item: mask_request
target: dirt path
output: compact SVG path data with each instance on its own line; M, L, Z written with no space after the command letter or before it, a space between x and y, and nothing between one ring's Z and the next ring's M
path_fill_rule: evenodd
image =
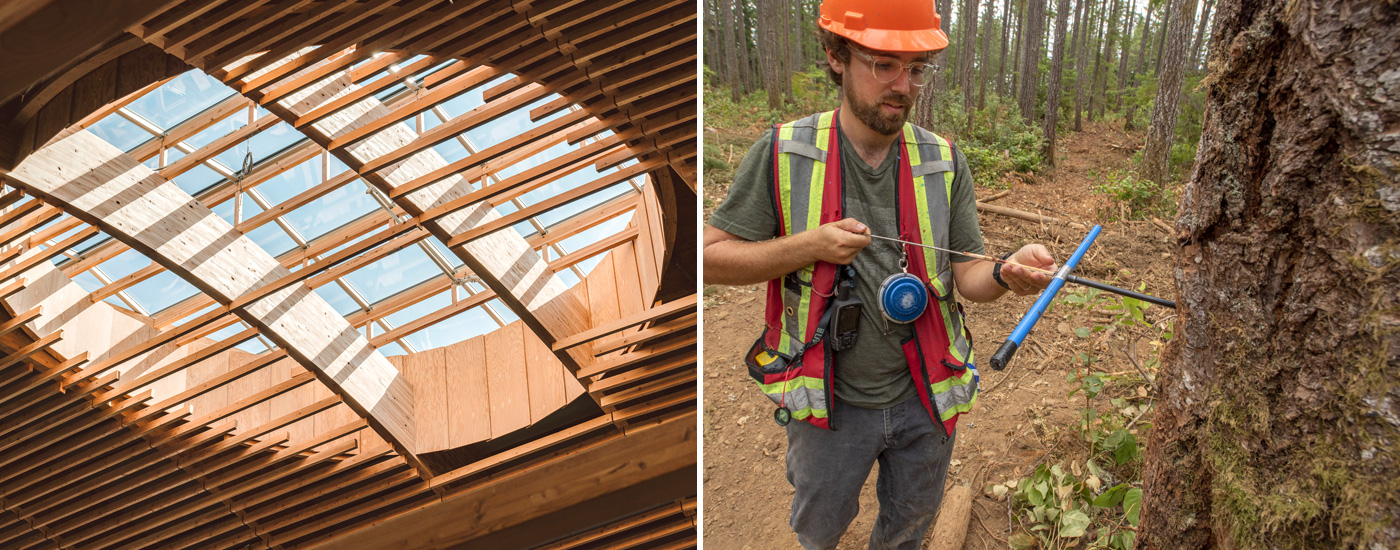
M974 336L983 390L976 409L959 424L958 442L947 483L971 486L977 495L964 549L1004 548L1009 526L1007 502L981 495L986 484L1017 478L1030 472L1038 462L1085 456L1088 448L1074 437L1072 428L1085 402L1081 395L1068 396L1074 385L1065 376L1074 370L1076 353L1092 350L1099 359L1095 369L1113 372L1135 369L1122 352L1135 344L1140 358L1151 343L1111 330L1083 341L1072 332L1091 320L1066 318L1065 307L1045 316L1008 370L994 373L985 363L1034 299L1008 296L992 304L964 304ZM764 306L763 284L746 287L706 287L704 319L704 541L707 549L763 550L799 547L787 523L793 491L785 477L786 437L772 418L773 406L756 388L743 366L742 355L757 335ZM1012 193L994 204L1090 223L1108 202L1091 191L1110 170L1124 167L1142 139L1105 124L1093 124L1061 141L1062 166L1055 182L1014 184ZM1175 298L1171 273L1163 259L1170 251L1168 235L1149 222L1104 223L1104 232L1075 273L1125 287L1146 280L1148 292ZM1042 226L984 213L980 220L988 253L1000 254L1031 242L1045 243L1057 259L1064 260L1083 237L1082 231ZM861 511L839 544L842 549L865 548L877 510L873 471L861 496ZM736 150L734 164L757 134L756 128L729 134L707 130L706 139ZM1135 396L1136 383L1119 381L1095 401L1106 407L1110 396ZM706 183L706 215L722 201L726 183L721 176L713 189ZM1149 322L1165 319L1172 312L1154 306L1148 313ZM978 187L977 196L986 198L1000 190Z

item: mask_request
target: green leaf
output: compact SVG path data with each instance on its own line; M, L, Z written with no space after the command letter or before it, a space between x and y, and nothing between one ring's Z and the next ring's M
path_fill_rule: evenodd
M1142 491L1139 487L1128 490L1123 499L1123 504L1129 524L1134 527L1138 526L1141 508Z
M1102 391L1103 387L1102 379L1096 375L1088 375L1084 380L1086 394L1087 394L1089 398L1094 398Z
M1118 505L1122 500L1127 488L1127 484L1121 484L1107 490L1094 499L1091 503L1093 506L1103 508L1112 508Z
M1074 329L1074 333L1081 338L1087 338L1091 333L1090 329L1085 327L1078 327Z
M1059 538L1074 538L1084 535L1091 519L1081 510L1076 509L1066 512L1059 519L1060 526Z
M1071 383L1077 381L1077 377L1075 373L1072 371L1068 373L1067 374L1066 381Z
M1132 434L1120 429L1124 436L1114 449L1114 460L1117 465L1121 465L1129 463L1137 458L1139 451L1136 437Z
M1112 546L1115 550L1134 550L1136 533L1131 531L1124 531L1114 535L1111 542Z

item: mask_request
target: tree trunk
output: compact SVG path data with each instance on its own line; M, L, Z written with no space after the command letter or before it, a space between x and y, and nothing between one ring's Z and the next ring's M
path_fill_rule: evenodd
M997 96L1005 97L1006 71L1006 63L1008 55L1008 47L1011 25L1011 0L1004 0L1004 5L1001 24L1002 28L1002 37L1000 47L999 64L996 91Z
M1169 161L1172 139L1179 109L1184 74L1186 50L1190 37L1195 5L1194 0L1182 0L1176 3L1177 13L1169 19L1167 50L1164 56L1162 70L1159 74L1159 87L1154 103L1149 125L1147 140L1143 153L1143 174L1148 180L1165 185L1169 179Z
M1306 5L1284 0L1220 0L1210 50L1215 58L1196 170L1184 192L1177 221L1178 326L1158 380L1159 409L1146 442L1141 540L1147 549L1400 548L1400 475L1400 317L1400 270L1396 270L1400 238L1400 133L1383 121L1400 120L1392 73L1400 64L1400 11L1392 4L1354 0L1324 0Z
M1090 83L1088 105L1086 110L1088 121L1093 123L1096 100L1098 96L1100 68L1103 62L1104 53L1112 39L1104 40L1105 31L1113 25L1113 19L1116 14L1119 4L1118 0L1114 0L1112 8L1107 17L1101 21L1096 41L1094 68Z
M970 114L974 104L974 95L973 80L977 48L976 47L977 25L977 0L966 0L960 13L960 23L962 27L962 39L958 45L960 62L958 87L963 91L964 107ZM969 129L972 119L969 115Z
M1145 12L1145 19L1141 33L1141 41L1136 69L1130 77L1133 82L1134 90L1138 85L1138 76L1145 76L1146 56L1150 43L1149 39L1151 28L1151 18L1152 12L1150 2ZM1135 119L1138 108L1137 101L1131 101L1124 119L1124 131L1132 131L1136 129Z
M1085 85L1085 76L1088 40L1089 35L1094 25L1094 16L1095 6L1091 5L1086 8L1084 19L1086 27L1085 31L1082 35L1076 58L1076 91L1074 107L1074 128L1076 132L1082 131L1082 115Z
M1159 40L1156 51L1156 57L1154 63L1154 75L1160 78L1162 70L1162 61L1167 36L1172 20L1172 10L1174 3L1187 2L1193 3L1193 8L1196 0L1165 0L1163 10L1163 24L1159 26L1160 30L1159 35Z
M1043 155L1046 166L1052 170L1056 167L1056 128L1058 121L1060 92L1063 68L1066 28L1069 9L1068 0L1058 0L1056 6L1056 19L1051 66L1047 88L1047 100L1045 110L1044 133L1046 142L1044 146Z
M753 60L750 54L749 41L751 33L745 8L742 0L735 0L733 16L739 59L738 65L740 86L742 93L750 93L757 89Z
M718 13L718 0L706 0L703 5L706 16L703 26L705 41L714 41L713 45L707 42L704 46L704 65L713 69L719 69L722 65L720 47L720 32L717 24L719 17L710 15Z
M730 86L732 102L738 103L741 99L741 87L739 72L739 61L737 39L734 27L733 6L734 0L720 0L720 12L725 58L722 71L724 80Z
M1211 20L1210 18L1213 0L1205 0L1205 2L1198 27L1195 39L1190 50L1190 62L1189 66L1190 70L1195 71L1201 70L1202 48L1203 42L1206 32Z
M1114 61L1114 55L1117 51L1117 45L1120 38L1126 7L1123 2L1115 1L1114 5L1113 16L1110 17L1108 38L1103 46L1102 56L1104 60L1103 78L1098 101L1098 117L1103 118L1108 98L1108 89Z
M989 0L984 11L983 21L981 25L981 49L978 68L979 75L978 79L977 109L985 109L985 102L987 82L990 78L991 56L990 48L992 32L991 24L995 0Z
M1025 46L1024 56L1022 62L1019 103L1023 121L1034 124L1036 91L1037 93L1038 64L1041 54L1040 48L1045 9L1045 0L1028 0L1026 19L1026 36L1023 42Z
M1028 0L1017 0L1017 11L1015 15L1016 21L1016 29L1013 38L1013 53L1011 87L1008 94L1019 99L1019 78L1023 56L1022 52L1024 47L1024 23Z
M935 56L934 64L937 68L933 75L934 80L929 87L942 91L946 89L948 80L944 71L949 60L948 47ZM935 5L937 13L941 16L940 28L949 39L951 49L953 37L950 30L952 17L952 0L937 0Z
M779 27L781 48L776 54L779 58L778 85L783 94L785 101L790 103L794 101L793 89L791 84L793 69L790 59L790 51L793 46L793 35L791 11L791 3L795 0L769 0L778 2L779 6L781 23Z
M780 108L784 94L781 84L782 60L781 62L782 38L781 34L782 4L781 0L768 0L757 2L758 9L759 49L764 86L767 92L768 108L776 110Z
M1066 58L1078 59L1078 47L1083 24L1083 16L1085 0L1076 0L1075 4L1073 32L1067 48Z
M1130 3L1127 15L1127 27L1124 33L1121 37L1122 49L1119 59L1119 64L1117 76L1114 111L1121 113L1122 105L1122 97L1127 85L1127 73L1132 33L1134 29L1135 17L1134 5Z

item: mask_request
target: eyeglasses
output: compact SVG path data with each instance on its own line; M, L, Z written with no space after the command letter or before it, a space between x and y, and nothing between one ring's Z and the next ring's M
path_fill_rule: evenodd
M918 87L924 85L927 77L933 70L931 64L920 62L913 62L906 64L896 59L885 57L876 57L859 49L853 47L849 49L858 55L872 67L873 74L877 81L884 83L890 83L897 79L907 67L910 85Z

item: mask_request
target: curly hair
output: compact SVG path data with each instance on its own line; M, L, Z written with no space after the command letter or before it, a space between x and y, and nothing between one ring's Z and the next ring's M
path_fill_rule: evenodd
M819 42L825 51L831 52L834 57L841 61L843 65L849 66L851 57L851 42L846 38L818 26L815 31ZM838 87L842 86L842 75L838 73L826 62L822 61L826 74Z

